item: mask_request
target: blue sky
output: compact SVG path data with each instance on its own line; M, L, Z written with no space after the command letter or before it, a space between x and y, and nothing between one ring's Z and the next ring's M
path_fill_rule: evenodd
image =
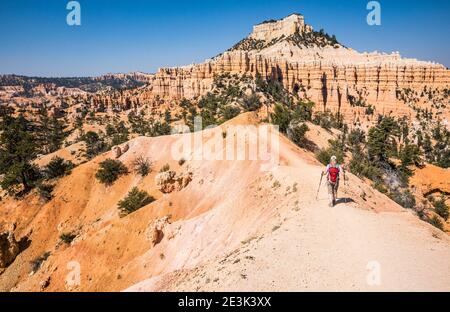
M160 67L182 65L200 62L225 50L250 33L252 25L268 19L277 19L295 12L303 14L307 23L317 29L324 28L329 34L335 34L340 42L359 51L399 51L404 56L436 61L450 67L450 43L448 34L450 30L450 0L379 0L382 8L382 26L368 26L366 22L368 0L200 0L196 1L182 0L80 0L82 26L67 26L66 21L68 0L0 0L0 73L10 73L41 76L88 76L108 73L137 71L154 72Z

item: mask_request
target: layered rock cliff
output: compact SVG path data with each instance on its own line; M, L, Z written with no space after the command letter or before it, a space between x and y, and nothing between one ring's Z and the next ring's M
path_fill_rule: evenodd
M449 88L450 82L450 71L442 65L434 63L402 58L398 53L387 54L383 53L360 53L339 44L334 36L330 36L323 31L317 32L310 26L305 24L303 16L294 14L278 21L268 21L255 26L251 34L228 51L204 63L182 67L160 69L151 81L151 93L155 96L172 99L193 98L200 96L211 90L214 77L219 74L230 73L255 76L258 74L267 79L276 79L282 83L287 90L309 98L317 103L316 109L342 113L349 119L357 119L370 106L376 113L392 113L398 115L411 115L415 112L403 101L398 98L398 93L405 89L411 89L423 95L425 89L442 90ZM425 98L418 101L426 102Z

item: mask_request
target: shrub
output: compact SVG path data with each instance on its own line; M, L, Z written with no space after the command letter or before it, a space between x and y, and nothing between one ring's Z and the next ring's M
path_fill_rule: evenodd
M179 166L183 166L183 164L187 161L183 158L181 158L181 160L180 158L178 162Z
M90 131L83 135L82 140L85 141L86 145L86 156L90 159L103 152L107 150L107 145L104 141L96 132Z
M111 142L110 145L113 146L119 145L129 140L129 131L124 122L125 121L120 121L120 122L114 125L108 124L106 127L106 134L111 138Z
M440 200L434 201L433 205L436 213L440 216L445 220L448 220L449 218L449 208L446 204L445 202L445 198L442 196Z
M330 143L330 147L326 149L322 150L321 150L316 154L316 158L323 164L325 165L329 164L330 160L333 155L337 157L337 162L339 163L343 163L344 159L344 153L342 143L336 140L330 140L329 143Z
M349 134L347 139L350 146L354 146L352 147L358 146L363 143L365 143L365 134L363 130L359 129L353 129Z
M56 156L51 159L51 160L44 169L44 174L46 178L51 179L61 177L70 173L70 171L74 166L74 164L70 161L65 161L63 158Z
M323 128L328 131L330 131L333 125L331 114L327 111L328 112L317 112L314 117L313 120L313 122L317 125L321 126Z
M41 199L47 202L48 201L50 201L53 197L52 193L54 189L54 185L44 183L40 183L38 186L38 193Z
M42 255L36 258L30 262L31 270L32 273L36 273L40 268L42 265L42 263L46 261L51 254L50 252L44 252Z
M102 183L109 186L113 184L119 177L121 175L127 174L128 172L127 168L120 160L107 159L100 163L100 168L95 175L98 180Z
M20 197L35 187L38 182L42 177L39 169L36 165L29 163L17 162L13 164L8 164L8 171L4 175L0 182L0 186L7 191L9 195Z
M321 150L317 153L316 154L316 158L324 165L330 164L329 163L330 159L332 155L332 154L329 149L323 149L325 150Z
M381 170L371 162L370 162L360 149L355 149L352 154L352 158L349 163L349 171L359 177L365 177L373 181L380 179L382 175Z
M288 132L288 136L294 143L300 147L305 148L307 145L308 141L305 136L306 132L310 130L309 129L307 125L303 123L299 125L298 124L293 126L289 127Z
M237 107L228 105L222 108L221 107L221 112L220 112L224 121L230 120L231 119L239 115L240 113L240 109Z
M373 187L381 193L383 194L387 194L388 193L388 189L386 187L382 182L378 181L376 181L373 185Z
M201 124L203 128L204 129L211 126L215 127L219 122L216 117L214 112L210 110L207 109L203 109L200 114L200 115L202 119L202 124Z
M245 96L243 97L242 104L245 110L248 111L254 111L258 110L261 106L261 102L259 96L256 94L251 94L253 95Z
M292 119L292 116L290 110L285 106L281 104L276 104L274 108L274 112L271 116L272 120L272 123L278 126L279 126L279 130L283 133L286 133L288 129L290 123Z
M126 215L131 213L153 202L155 199L146 192L137 189L139 188L135 187L128 193L127 197L119 202L118 205L121 215Z
M389 197L404 208L410 209L415 207L416 203L415 197L413 195L409 190L406 190L402 192L397 190L389 194Z
M413 144L407 144L400 150L399 154L399 158L401 161L401 167L403 168L407 168L407 167L412 165L419 166L421 165L421 152L418 146Z
M298 103L294 110L294 119L297 119L303 121L311 121L312 119L313 109L315 105L315 103L311 101L307 100L303 100Z
M161 167L160 172L160 173L169 171L170 170L170 166L169 164L165 164L165 165Z
M440 218L434 215L429 221L430 224L441 230L443 230L444 227L442 221L439 219Z
M375 111L375 108L371 105L369 104L366 109L365 112L366 115L373 115Z
M153 123L151 126L148 134L153 137L159 136L168 135L171 133L171 128L170 123L169 123L165 121L163 122L159 121L155 121L157 122L153 122Z
M148 175L152 170L152 164L150 160L141 156L139 156L134 162L133 164L135 171L143 177Z
M68 244L70 244L76 237L76 235L71 233L64 233L60 235L60 240L65 243Z

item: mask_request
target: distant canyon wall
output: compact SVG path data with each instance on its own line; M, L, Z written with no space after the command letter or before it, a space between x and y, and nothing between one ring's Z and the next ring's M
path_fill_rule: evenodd
M340 112L349 117L360 109L351 104L349 99L364 99L366 103L374 106L377 113L404 115L411 112L405 104L398 103L395 90L410 89L422 92L424 88L448 88L450 84L450 71L443 66L424 62L406 61L398 62L392 61L363 64L334 64L328 61L293 62L280 59L266 58L260 55L254 55L241 51L226 53L213 61L186 67L160 69L153 79L152 84L152 94L164 98L178 99L185 98L191 99L202 95L211 90L214 76L223 73L245 74L255 76L258 72L262 77L278 79L288 91L302 93L316 103L316 109Z

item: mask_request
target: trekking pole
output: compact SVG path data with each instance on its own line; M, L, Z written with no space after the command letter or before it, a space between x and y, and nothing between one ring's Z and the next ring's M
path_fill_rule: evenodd
M344 185L347 186L348 184L347 183L347 179L346 175L345 170L343 171L344 177ZM345 197L345 203L347 203L347 197Z
M324 173L322 171L320 181L316 196L316 201L318 199L318 195L320 190L321 185Z

